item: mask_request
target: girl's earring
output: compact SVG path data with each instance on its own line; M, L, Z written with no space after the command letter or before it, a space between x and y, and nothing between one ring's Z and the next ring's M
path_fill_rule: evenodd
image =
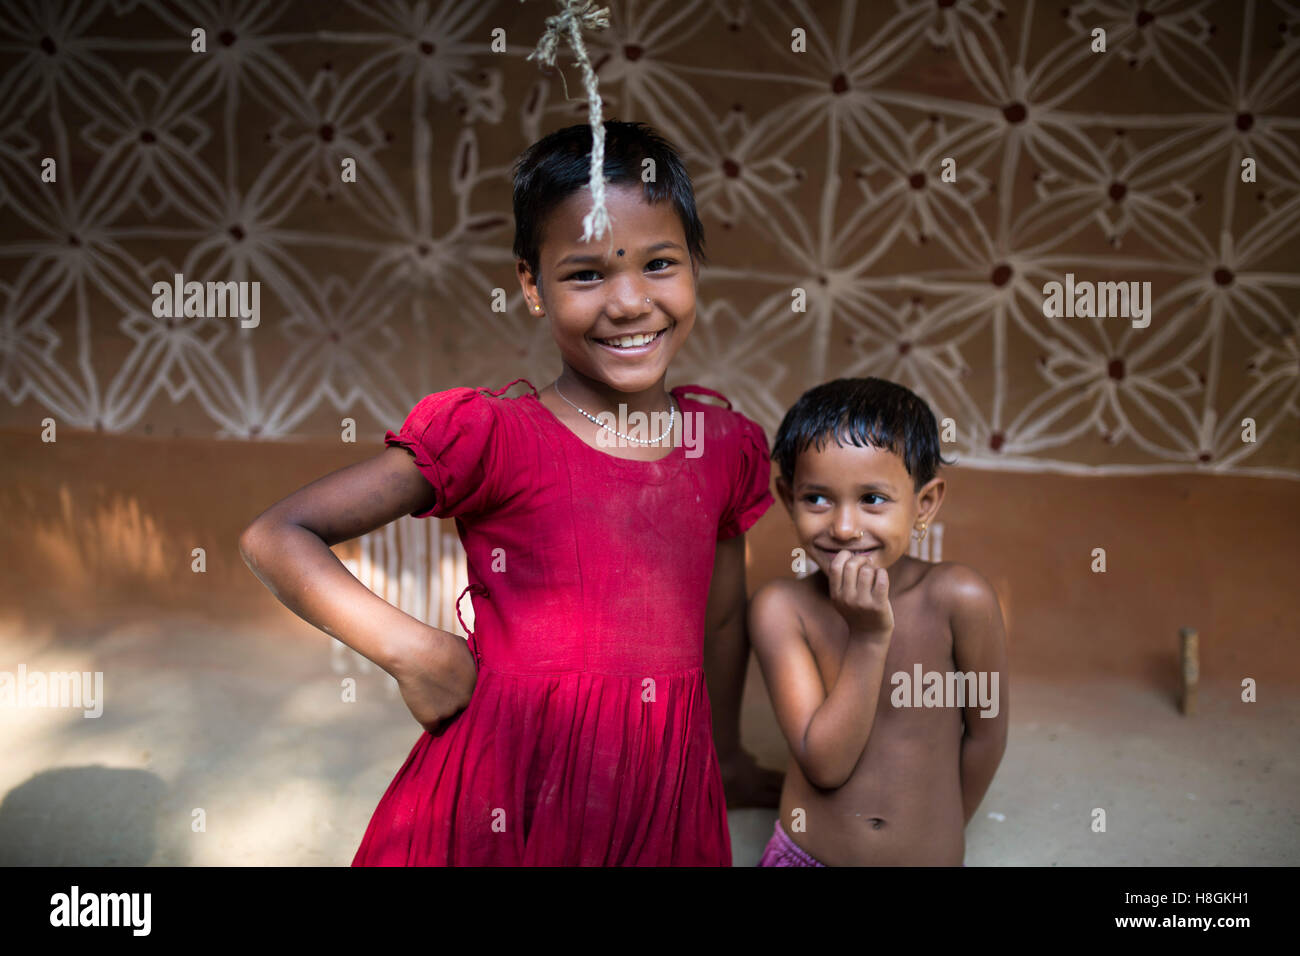
M914 528L913 536L916 540L920 541L924 540L928 531L926 522L922 522L919 526L919 532Z

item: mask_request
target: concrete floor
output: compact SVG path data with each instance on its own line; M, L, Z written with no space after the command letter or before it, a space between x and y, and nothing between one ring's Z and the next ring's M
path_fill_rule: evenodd
M215 631L204 621L175 618L163 623L125 623L83 638L22 633L0 627L0 670L103 671L104 716L91 720L72 710L0 708L0 865L347 865L373 810L419 733L386 676L305 625L273 633ZM1198 715L1185 719L1149 681L1063 684L1039 678L1016 678L1011 692L1012 726L1007 755L968 834L967 865L1300 865L1300 689L1265 686L1258 703L1242 704L1235 684L1203 684ZM766 765L784 767L784 747L753 671L744 710L746 746ZM776 811L742 810L730 814L735 866L754 866L770 833ZM356 677L358 702L340 702L340 680ZM1094 807L1106 809L1107 832L1093 833L1090 825Z

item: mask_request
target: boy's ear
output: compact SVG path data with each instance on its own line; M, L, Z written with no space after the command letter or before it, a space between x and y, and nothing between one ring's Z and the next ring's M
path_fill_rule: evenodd
M946 481L940 477L935 477L919 490L917 497L917 519L928 523L932 523L940 509L946 490Z
M792 513L793 503L793 498L792 489L782 476L778 476L775 481L778 496L782 502L788 513Z

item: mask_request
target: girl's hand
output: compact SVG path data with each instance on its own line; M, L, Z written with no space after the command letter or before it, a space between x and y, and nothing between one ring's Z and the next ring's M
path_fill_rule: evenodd
M887 640L892 634L894 622L889 596L889 581L886 569L871 567L872 553L854 555L849 550L841 550L832 561L828 575L830 599L837 610L848 623L851 637L855 635L878 640Z
M719 766L723 781L727 809L759 807L770 809L778 809L785 773L759 766L753 756L738 747L731 755L719 754Z
M420 624L403 637L393 655L390 673L396 679L403 699L412 715L426 731L433 733L449 719L468 706L477 678L475 662L466 640L452 633Z

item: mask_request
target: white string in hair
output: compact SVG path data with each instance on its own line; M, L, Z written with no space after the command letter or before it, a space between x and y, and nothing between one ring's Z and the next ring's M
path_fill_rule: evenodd
M605 181L603 173L605 134L602 116L602 103L597 87L597 80L581 37L582 29L595 30L609 28L609 8L595 8L595 0L557 0L561 13L546 18L544 32L535 50L527 57L547 66L554 66L558 41L564 36L573 51L582 70L589 104L589 124L593 134L589 186L593 199L593 207L584 219L583 241L601 238L610 224L605 202Z

